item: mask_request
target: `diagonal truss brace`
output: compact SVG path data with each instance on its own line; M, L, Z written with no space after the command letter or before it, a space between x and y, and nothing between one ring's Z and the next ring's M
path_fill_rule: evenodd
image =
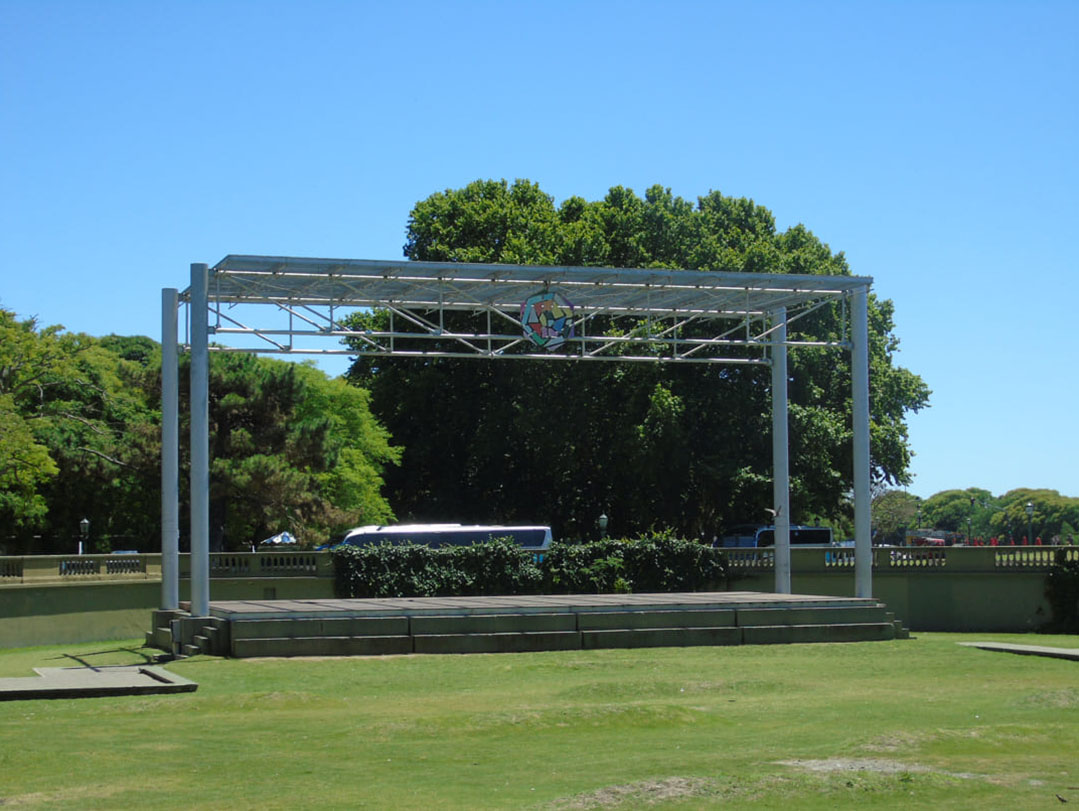
M289 325L273 328L251 325L222 311L220 302L210 303L218 324L212 331L217 335L256 338L268 346L213 346L214 351L268 352L278 354L425 356L503 359L521 357L563 360L608 360L690 363L769 363L767 356L775 327L768 327L768 319L744 312L726 319L704 318L696 314L673 316L670 321L624 315L600 309L582 313L572 321L577 335L566 340L559 352L540 352L522 335L519 318L496 306L478 307L474 312L487 315L487 330L456 332L446 329L443 308L420 310L388 303L384 306L394 320L389 330L351 329L342 324L335 309L341 305L296 304L271 298L253 298L249 303L270 305L289 316ZM329 336L359 342L360 346L339 349L295 347L292 338ZM588 334L587 325L602 317L630 322L628 330L619 334ZM849 349L849 341L816 341L787 337L784 346ZM712 335L685 336L686 327L712 321L722 326L724 320L733 324ZM788 316L789 325L830 303L823 299ZM709 352L729 348L742 349L746 357L717 357ZM513 327L514 332L495 331L493 321ZM397 326L398 319L410 328L402 329ZM276 339L288 337L288 343ZM632 354L620 354L628 348Z

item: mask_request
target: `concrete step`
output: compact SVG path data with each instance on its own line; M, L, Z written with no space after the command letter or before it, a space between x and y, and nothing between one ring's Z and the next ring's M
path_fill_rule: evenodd
M772 644L795 643L873 641L891 640L895 638L895 626L888 622L873 622L869 623L780 625L771 626L761 625L742 628L743 636L743 644Z
M205 626L203 633L209 640L208 648L205 652L220 656L227 656L229 652L230 631L226 622L223 626Z
M766 608L746 609L738 609L737 614L737 624L744 627L753 626L802 625L870 623L887 621L884 604L865 606L835 607Z
M145 633L145 646L155 648L166 651L171 651L172 645L171 629L167 627L156 627Z
M265 638L314 637L324 636L331 637L394 635L407 635L409 631L409 619L403 616L390 617L343 618L310 618L239 620L231 622L231 636L233 640L245 640Z
M896 618L894 612L888 611L886 615L888 621L892 622L895 627L895 639L910 639L910 634L908 629L904 627L902 621Z
M563 650L577 650L581 648L581 634L576 631L534 631L530 632L504 632L473 634L422 634L413 636L414 652L426 654L527 652Z
M147 646L157 648L171 653L173 649L172 634L170 624L172 620L182 616L183 612L176 610L155 609L151 613L151 628L145 638Z
M453 615L419 615L411 618L410 630L413 635L440 635L527 632L556 632L577 631L576 617L572 612L560 613L461 614Z
M266 637L248 639L232 638L231 657L243 658L273 656L278 657L309 656L344 656L405 654L414 652L412 637L405 635L364 636Z
M579 613L577 617L578 627L581 631L674 628L711 628L732 627L737 625L736 616L737 612L733 609L720 609L718 610L671 610L649 611L619 611Z
M662 627L658 628L611 628L582 631L582 649L704 646L741 645L743 630L737 627Z

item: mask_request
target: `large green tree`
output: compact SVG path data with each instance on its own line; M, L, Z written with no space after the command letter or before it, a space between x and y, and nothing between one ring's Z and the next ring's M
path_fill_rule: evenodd
M917 529L917 520L919 516L921 501L918 497L902 490L888 490L875 496L872 502L873 541L877 544L901 545L906 543L908 530Z
M987 538L991 533L991 517L998 509L997 499L988 491L980 488L969 488L965 490L952 489L938 492L929 497L922 505L922 513L926 527L961 533L966 536L970 531L974 538Z
M1041 538L1044 544L1059 538L1065 542L1075 534L1074 526L1079 526L1079 498L1064 496L1055 490L1045 489L1017 488L997 497L986 490L972 487L964 490L952 489L937 492L924 501L921 506L924 526L966 534L971 527L974 538L985 540L996 536L999 540L1019 542ZM1028 516L1027 504L1033 508Z
M85 518L91 521L91 551L102 551L120 548L143 548L158 534L160 506L159 418L154 394L145 388L153 373L144 359L129 359L109 349L109 339L84 338L88 344L73 362L74 373L63 386L54 388L40 432L60 470L43 491L50 506L44 535L62 540ZM137 339L144 349L157 352L150 339Z
M47 512L47 506L39 488L57 474L57 467L46 446L40 442L33 429L33 421L41 417L39 404L54 379L62 373L71 353L59 336L60 328L56 327L39 330L33 318L21 321L10 311L0 309L0 525L6 525L9 532L38 524Z
M68 333L59 326L40 328L34 319L21 320L0 309L0 546L11 552L42 554L73 552L83 517L90 522L89 552L131 547L147 551L156 548L160 524L160 345L148 338L119 336L93 337ZM350 525L391 520L393 514L381 491L383 467L394 464L399 454L370 412L368 393L311 367L260 358L214 353L211 360L212 540L215 549L238 549L286 528L305 540L320 541ZM186 479L188 431L181 430L181 457ZM181 536L186 539L187 503L181 508ZM188 377L184 368L180 378L185 400Z
M1020 488L1009 491L1000 497L990 521L993 532L1000 536L1013 538L1018 541L1026 537L1030 543L1040 537L1045 544L1053 539L1073 535L1075 527L1079 527L1079 498L1064 496L1055 490ZM1026 508L1028 502L1033 508L1033 513L1029 517ZM1027 534L1032 531L1033 538Z
M330 378L313 367L247 355L213 353L210 366L210 511L211 549L218 550L244 548L285 529L307 541L326 540L330 534L357 524L387 522L394 515L380 492L383 467L396 462L399 452L389 444L389 435L370 415L367 392Z
M388 475L391 499L402 516L427 519L550 521L563 535L587 535L600 511L608 514L617 533L669 526L687 534L711 535L727 522L763 520L771 502L770 377L766 369L742 367L548 363L543 364L487 363L467 360L372 360L360 355L349 372L350 380L372 390L372 408L406 450L399 470ZM778 232L771 212L751 201L711 192L691 203L656 185L642 198L619 186L595 202L572 196L559 206L532 181L480 181L432 195L415 206L409 219L405 256L417 260L641 267L833 275L851 273L842 253L835 254L802 225ZM827 350L794 351L790 360L792 516L796 522L843 518L851 485L850 370L846 354ZM892 302L870 298L872 475L879 484L907 484L910 455L904 416L927 405L929 391L919 377L896 365ZM842 339L839 308L823 307L791 327L793 335ZM355 317L356 324L378 322L378 313Z
M0 324L3 339L0 343L0 408L5 429L0 440L4 485L0 518L6 525L6 542L19 551L49 552L72 551L80 519L90 519L92 531L91 550L106 536L120 542L143 537L157 525L157 499L150 497L158 489L153 476L157 455L154 413L143 391L144 360L127 359L119 348L137 349L136 354L155 351L149 339L100 339L65 332L58 326L39 328L33 319L18 321L11 313L2 313Z

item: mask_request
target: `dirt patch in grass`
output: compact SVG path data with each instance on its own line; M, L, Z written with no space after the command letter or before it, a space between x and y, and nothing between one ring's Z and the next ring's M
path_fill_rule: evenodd
M791 760L777 761L778 764L818 773L853 772L868 772L880 774L928 774L933 773L963 779L976 779L981 776L975 774L940 771L921 764L906 763L883 758L831 758L815 760Z
M912 749L922 744L926 740L926 735L922 733L917 734L908 732L897 732L883 735L865 744L865 750L872 752L887 752L892 753Z
M863 771L888 774L907 772L917 772L922 773L932 771L927 767L916 764L908 764L892 760L880 758L831 758L815 760L792 760L776 761L781 765L789 766L813 772L830 772Z
M660 780L642 781L624 785L608 786L594 791L555 801L546 807L560 811L583 811L587 809L607 809L622 806L639 807L686 799L713 796L722 791L719 781L704 778L682 777L670 777Z
M53 804L65 807L77 807L84 802L106 800L127 789L120 787L113 787L100 785L75 788L66 788L51 792L35 792L16 795L0 796L0 805L7 807L33 806L45 804Z
M1026 706L1040 708L1062 709L1079 707L1079 689L1060 689L1058 690L1048 690L1036 692L1025 696L1020 700L1020 706Z
M931 731L925 730L917 733L902 731L893 732L882 735L868 741L863 747L865 751L879 753L900 753L918 749L934 742L962 740L975 740L984 738L986 734L985 730L975 728L971 729L939 729Z

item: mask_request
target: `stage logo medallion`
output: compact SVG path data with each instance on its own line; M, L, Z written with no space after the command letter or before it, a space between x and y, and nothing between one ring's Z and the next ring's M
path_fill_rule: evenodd
M521 323L525 336L535 344L550 351L556 349L566 341L574 337L573 306L566 297L555 291L545 290L528 297L521 306Z

